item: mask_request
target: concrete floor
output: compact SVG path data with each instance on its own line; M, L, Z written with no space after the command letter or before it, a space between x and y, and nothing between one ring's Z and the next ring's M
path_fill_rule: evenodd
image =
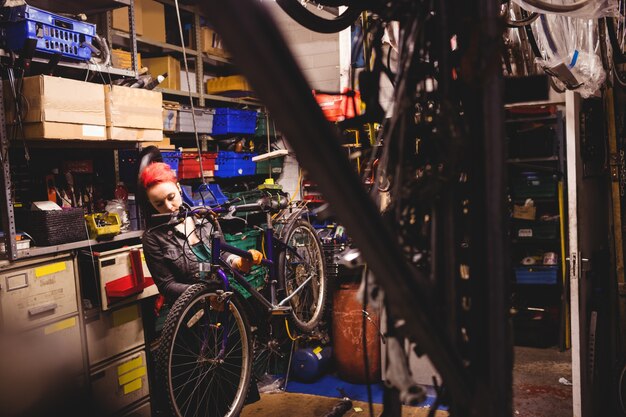
M323 416L327 413L340 401L336 398L323 397L305 394L300 394L280 392L273 394L263 394L260 401L245 407L240 417L319 417ZM354 401L352 410L347 412L344 417L369 417L368 407L367 403ZM429 408L407 407L403 408L403 417L426 417L428 413ZM379 416L382 410L382 406L378 404L374 404L374 416ZM438 411L435 417L447 417L449 413L442 411Z
M550 348L542 349L523 347L515 347L514 369L513 376L514 417L572 417L572 387L559 382L559 378L564 378L571 382L572 378L571 361L571 351L559 352L557 348Z
M513 390L513 417L572 417L572 393L571 386L562 384L558 379L563 378L571 382L571 351L560 352L555 348L542 349L523 347L515 347L514 353ZM245 407L240 417L294 417L320 417L329 412L339 399L304 394L286 393L282 392L273 394L263 394L260 401ZM344 417L369 417L368 404L354 401L352 410L346 413ZM426 417L429 411L427 408L403 407L403 417ZM379 417L383 406L376 404L374 408L374 415ZM444 411L438 411L435 417L447 417L448 413Z

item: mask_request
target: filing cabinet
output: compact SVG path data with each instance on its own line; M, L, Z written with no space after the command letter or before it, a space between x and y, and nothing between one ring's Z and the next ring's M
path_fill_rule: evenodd
M76 314L78 310L74 264L72 258L68 256L58 256L49 258L16 263L14 267L0 272L0 312L3 329L23 329L35 327L71 314Z

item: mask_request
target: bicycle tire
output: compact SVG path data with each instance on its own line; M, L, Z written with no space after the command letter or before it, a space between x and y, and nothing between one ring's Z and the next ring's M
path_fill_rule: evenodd
M347 28L355 22L364 9L351 4L343 13L336 17L331 19L326 19L315 14L305 9L298 0L277 0L277 3L285 13L301 25L310 30L320 33L336 33Z
M622 49L618 39L617 31L615 27L615 23L614 18L610 17L605 17L606 28L607 32L611 46L612 52L612 59L615 64L619 64L626 63L626 55Z
M176 417L189 417L197 415L207 415L213 417L238 417L245 402L251 378L252 350L249 321L245 312L235 295L220 301L215 287L205 283L200 283L192 286L185 291L174 304L168 315L162 331L161 341L157 354L157 361L171 410Z
M577 11L591 4L591 0L583 0L576 3L565 5L548 3L542 0L525 0L525 2L534 7L544 12L555 13L565 13Z
M296 327L305 332L310 332L315 329L323 317L325 308L328 289L328 278L326 274L323 250L320 240L310 223L301 219L297 219L284 234L284 241L287 246L286 250L281 252L279 259L279 275L280 285L284 290L286 296L290 296L295 289L305 281L310 274L314 274L312 281L289 301L292 308L291 317ZM302 261L293 253L295 251L302 258L308 259L308 262Z

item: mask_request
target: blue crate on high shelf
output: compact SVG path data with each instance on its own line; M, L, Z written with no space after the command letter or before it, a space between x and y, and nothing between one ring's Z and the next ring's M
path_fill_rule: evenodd
M214 135L239 134L254 134L256 129L257 111L253 110L242 110L230 108L217 108L214 115L212 133Z
M96 25L71 19L67 17L48 12L28 5L16 7L0 9L0 38L4 39L3 44L8 50L19 51L23 49L27 39L37 40L36 51L52 54L60 53L64 57L88 62L92 55L90 47L93 38L96 34Z

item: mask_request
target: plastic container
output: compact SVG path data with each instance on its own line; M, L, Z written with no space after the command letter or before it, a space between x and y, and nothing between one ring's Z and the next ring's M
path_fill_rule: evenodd
M256 171L256 163L252 161L252 157L256 155L255 153L241 153L229 151L218 151L217 158L215 165L215 177L225 178L229 178L243 176L254 175Z
M532 172L523 172L514 180L513 187L513 194L516 201L521 201L528 198L539 199L543 199L556 198L557 188L557 179L555 175L543 174Z
M178 177L180 179L197 179L201 177L200 172L200 160L197 152L183 152L180 159ZM216 166L217 153L202 153L202 166L204 177L214 177Z
M178 151L160 151L162 158L164 163L168 164L173 171L178 175L178 171L181 155L182 157L182 152Z
M93 213L95 214L85 215L85 218L89 232L90 239L100 239L112 237L120 233L122 223L120 217L117 213Z
M559 268L559 266L533 266L515 267L515 277L518 284L527 284L550 285L557 284L557 279Z
M226 243L239 249L246 251L252 249L259 249L259 239L261 232L255 229L252 229L241 233L233 234L224 233L224 238Z
M195 108L195 112L196 126L198 133L208 134L212 133L214 114L214 110L205 108ZM194 132L193 120L190 106L182 106L178 112L178 115L176 123L176 132L190 133Z
M3 28L3 37L7 48L14 51L19 51L23 49L27 39L37 39L36 51L52 54L61 53L63 57L84 61L89 60L93 54L87 44L91 44L97 28L94 24L82 22L58 15L27 5L10 8L3 8L0 26Z
M251 268L250 274L243 275L246 279L254 288L259 289L265 285L267 273L267 268L263 266L256 266L256 265ZM229 281L230 285L240 294L245 298L251 297L251 294L231 278Z
M256 172L255 170L256 175L270 175L270 171L272 175L278 175L282 174L283 170L284 161L284 157L269 159L262 161L256 163Z
M220 186L217 184L201 184L194 189L189 185L181 185L182 197L184 202L192 206L208 205L212 206L225 203L228 199L222 192Z
M254 134L256 129L257 112L254 110L242 110L230 108L217 108L213 120L212 134L215 135L238 134Z

